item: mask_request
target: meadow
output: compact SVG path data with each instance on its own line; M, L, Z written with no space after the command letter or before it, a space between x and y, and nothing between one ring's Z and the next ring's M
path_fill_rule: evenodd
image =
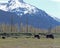
M10 38L12 37L4 39L0 38L0 48L60 48L60 38L51 39L43 38L38 39L34 38L27 38L23 37L19 38L15 39L17 38Z

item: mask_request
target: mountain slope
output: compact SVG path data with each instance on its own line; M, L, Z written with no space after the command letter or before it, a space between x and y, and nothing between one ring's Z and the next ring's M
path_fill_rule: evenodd
M18 20L20 20L19 16L18 16L14 13L4 11L0 10L0 24L4 24L2 23L7 24L12 24L10 23L15 24L18 22L21 22Z
M26 25L27 24L37 28L40 28L47 29L51 27L52 28L56 26L59 26L60 24L60 22L56 21L55 19L51 17L44 11L35 7L24 2L22 1L24 0L11 0L6 4L0 5L1 6L0 11L0 23L6 23L11 24L11 20L13 25L14 24L18 23L19 26L21 22L22 23L24 24L22 25ZM5 9L2 9L3 8ZM2 12L2 10L3 10L3 11ZM3 19L4 19L4 20L3 21Z
M49 16L45 17L46 16L40 16L39 13L35 14L26 14L22 16L21 17L17 15L14 13L3 11L0 10L0 23L11 24L12 21L12 24L16 24L20 25L20 23L23 23L25 26L27 24L37 28L42 28L47 29L51 26L52 27L56 27L54 26L60 25L60 23L55 20ZM44 17L44 18L43 19L43 17Z
M52 17L57 21L60 22L60 19L56 17Z

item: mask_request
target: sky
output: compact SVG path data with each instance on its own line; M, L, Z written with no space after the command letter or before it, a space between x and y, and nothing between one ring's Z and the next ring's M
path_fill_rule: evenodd
M60 18L60 0L25 0L23 1L34 6L42 10L43 10L51 16L54 17ZM7 2L9 0L0 0L0 2Z

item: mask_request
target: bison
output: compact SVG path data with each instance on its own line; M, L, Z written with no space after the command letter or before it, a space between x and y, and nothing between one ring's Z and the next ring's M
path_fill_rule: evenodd
M54 38L53 34L48 34L50 35L46 35L46 38L50 38L54 39Z
M40 39L40 36L38 35L34 35L35 38Z
M3 39L7 38L3 36L2 39Z

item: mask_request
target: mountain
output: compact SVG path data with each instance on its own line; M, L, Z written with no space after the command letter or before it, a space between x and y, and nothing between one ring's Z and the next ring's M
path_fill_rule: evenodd
M24 26L25 25L27 24L32 26L36 28L47 29L51 27L52 28L60 25L60 22L57 21L49 15L44 11L40 9L39 9L36 7L26 3L22 0L9 0L8 3L4 4L1 4L0 7L0 23L6 23L4 24L8 23L6 24L11 24L12 21L12 24L16 24L16 22L19 26L22 22ZM4 19L4 20L3 21L3 19Z
M60 22L60 19L56 17L52 17L57 21Z

